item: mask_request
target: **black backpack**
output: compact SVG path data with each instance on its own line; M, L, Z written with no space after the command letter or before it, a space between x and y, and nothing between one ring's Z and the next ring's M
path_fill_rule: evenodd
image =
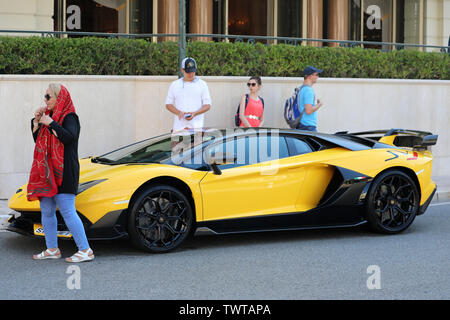
M235 126L238 127L239 127L241 123L239 114L240 112L240 104L239 102L238 107L235 116ZM247 106L249 98L249 94L246 94L245 107ZM264 100L259 96L258 96L261 101L263 105L263 110L264 108Z

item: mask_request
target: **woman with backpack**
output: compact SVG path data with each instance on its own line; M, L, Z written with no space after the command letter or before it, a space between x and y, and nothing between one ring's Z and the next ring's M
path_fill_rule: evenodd
M239 109L239 127L261 127L264 123L264 101L258 94L262 84L261 78L258 76L252 76L249 80L247 84L250 92L249 94L244 94L241 99Z

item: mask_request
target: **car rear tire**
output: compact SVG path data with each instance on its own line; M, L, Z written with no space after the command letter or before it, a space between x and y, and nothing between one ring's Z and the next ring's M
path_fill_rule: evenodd
M391 234L399 233L407 229L413 222L419 209L419 194L415 182L406 174L401 171L395 170L391 170L383 173L375 178L370 189L366 204L366 213L368 222L373 230L380 233Z
M161 253L168 252L177 248L186 240L190 234L193 227L194 217L193 211L190 203L184 194L176 188L166 185L155 185L149 187L139 194L137 198L132 203L128 220L128 229L132 243L139 248L148 252L157 253Z

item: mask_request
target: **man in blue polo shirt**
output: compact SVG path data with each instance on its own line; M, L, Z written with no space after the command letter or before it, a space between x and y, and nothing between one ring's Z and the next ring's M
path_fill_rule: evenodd
M304 74L304 80L302 88L299 94L299 101L300 113L303 114L300 122L296 129L313 131L317 132L317 113L318 109L322 107L322 103L318 98L316 104L315 99L315 95L314 91L312 87L317 81L322 70L316 68L312 66L309 66L304 69L303 76Z

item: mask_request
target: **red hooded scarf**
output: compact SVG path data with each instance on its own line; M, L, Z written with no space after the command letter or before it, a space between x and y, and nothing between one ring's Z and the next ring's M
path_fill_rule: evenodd
M34 152L34 156L27 189L27 199L30 201L39 200L43 197L52 197L57 194L58 188L62 183L63 178L64 160L64 145L56 136L51 133L49 128L43 125L38 134ZM62 126L63 121L66 115L70 113L75 113L75 109L68 91L64 86L62 86L52 115L52 119ZM47 109L46 115L50 114L51 111Z

